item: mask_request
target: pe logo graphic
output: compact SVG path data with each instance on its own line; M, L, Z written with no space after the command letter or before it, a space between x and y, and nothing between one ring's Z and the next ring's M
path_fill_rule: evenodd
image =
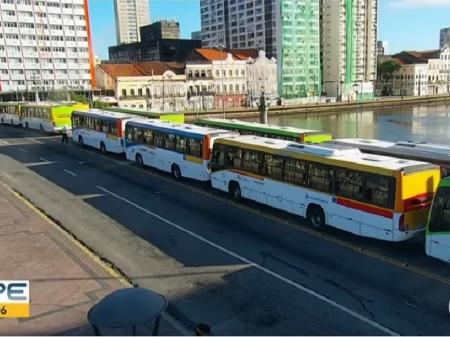
M29 281L8 281L0 280L0 318L24 318L30 316L29 303Z

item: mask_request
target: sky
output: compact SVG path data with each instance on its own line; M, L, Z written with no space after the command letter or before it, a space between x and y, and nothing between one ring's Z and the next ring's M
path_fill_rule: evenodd
M389 53L394 53L404 50L420 50L435 49L439 47L439 32L441 28L450 27L450 0L379 0L379 13L378 40L386 40L389 44ZM200 30L200 0L150 0L150 14L152 22L161 19L177 19L180 23L182 37L189 38L192 31ZM113 0L89 0L93 40L95 53L103 59L108 59L108 47L116 44L116 39Z

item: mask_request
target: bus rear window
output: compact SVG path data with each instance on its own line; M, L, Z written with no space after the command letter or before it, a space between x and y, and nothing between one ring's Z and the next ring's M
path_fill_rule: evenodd
M441 187L436 195L433 205L433 208L431 213L430 220L429 228L430 232L450 232L450 187Z

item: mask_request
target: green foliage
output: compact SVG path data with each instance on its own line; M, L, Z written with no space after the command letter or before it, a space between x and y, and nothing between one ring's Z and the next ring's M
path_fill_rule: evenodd
M378 65L378 72L379 78L381 78L385 80L389 80L392 76L394 72L398 71L401 67L401 64L393 60L388 60L383 62Z
M111 104L103 102L98 101L94 101L92 105L93 108L99 109L103 109L107 108L111 106Z

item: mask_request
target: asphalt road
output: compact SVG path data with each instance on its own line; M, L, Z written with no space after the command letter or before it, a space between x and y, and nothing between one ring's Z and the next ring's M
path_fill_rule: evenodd
M450 335L449 305L450 293L450 269L448 265L425 256L422 240L396 244L360 238L332 229L319 233L309 230L301 219L248 201L239 206L223 194L210 189L208 185L191 181L175 182L165 174L149 169L141 170L115 156L103 156L98 152L60 144L60 138L45 137L36 132L10 127L0 126L0 163L0 178L34 201L64 225L66 221L72 223L79 237L140 285L156 289L169 297L172 312L187 322L208 322L216 335L383 335L390 334L423 335ZM105 228L103 221L112 220Z

